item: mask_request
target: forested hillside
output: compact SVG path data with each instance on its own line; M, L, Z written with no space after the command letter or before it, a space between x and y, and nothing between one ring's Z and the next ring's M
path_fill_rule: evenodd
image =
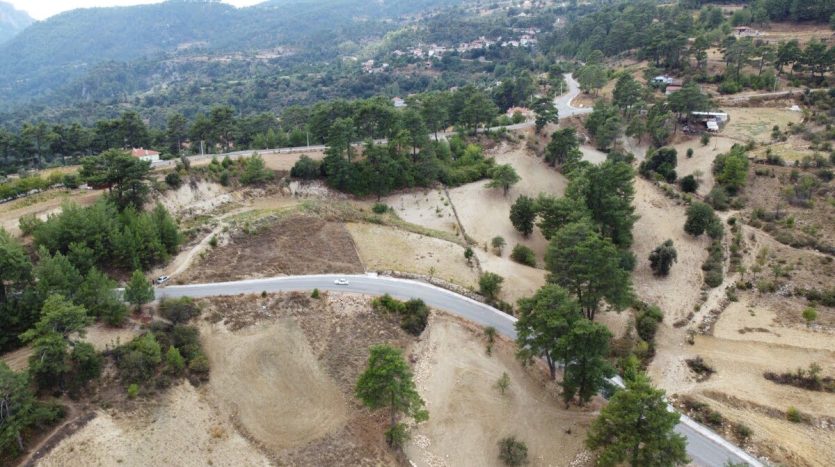
M36 24L0 48L0 97L5 111L17 103L47 95L86 75L88 80L77 83L81 95L73 96L80 100L101 98L103 93L96 94L95 81L117 67L118 92L129 94L137 88L146 89L148 83L185 62L207 62L221 67L230 57L215 57L216 61L206 58L207 54L251 54L256 51L269 51L258 56L260 60L274 62L281 59L311 63L334 59L339 51L337 46L346 42L358 43L393 28L395 23L381 21L389 16L396 17L406 13L429 9L442 3L435 0L387 3L381 8L355 0L343 0L331 2L293 1L274 2L240 9L219 2L171 0L166 3L118 8L97 8L73 10ZM141 58L150 59L153 64L162 63L160 68L132 62ZM103 70L98 65L110 62Z
M17 10L10 4L0 1L0 44L6 42L28 26L35 21L25 12Z

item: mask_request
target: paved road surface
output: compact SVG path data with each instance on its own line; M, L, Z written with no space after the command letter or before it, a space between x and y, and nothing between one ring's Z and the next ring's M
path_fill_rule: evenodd
M572 106L571 103L575 97L580 94L579 84L573 77L571 74L564 74L563 76L568 87L568 91L554 99L554 105L558 111L559 118L563 118L592 112L592 108L588 107L581 108Z
M259 294L263 291L271 292L288 291L309 291L315 288L322 290L378 295L387 293L399 299L419 298L433 308L440 309L485 326L493 326L504 336L515 340L514 318L487 305L438 287L422 282L378 276L371 274L346 276L330 275L293 276L196 285L170 286L156 289L157 298L182 296L201 297L244 294ZM707 428L682 415L682 420L675 430L687 437L687 451L696 464L709 467L725 465L728 460L734 463L746 463L755 467L761 467L761 463ZM351 284L342 286L334 284L334 279L345 277Z

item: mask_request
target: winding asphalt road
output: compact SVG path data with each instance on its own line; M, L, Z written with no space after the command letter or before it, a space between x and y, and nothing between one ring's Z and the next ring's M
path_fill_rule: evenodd
M269 292L322 290L376 295L389 294L400 299L420 298L431 307L445 311L482 325L495 327L500 334L515 340L515 318L487 305L428 283L369 274L344 276L332 275L292 276L217 283L161 287L156 289L156 298L169 297L175 298L184 296L199 297L246 294L259 294L263 291ZM724 466L728 461L737 464L747 464L753 467L762 467L762 463L707 428L682 415L681 421L675 430L687 438L687 452L697 465L712 467ZM337 285L333 282L338 278L349 279L349 285ZM618 377L612 383L623 386Z
M591 113L593 109L590 107L575 107L571 105L572 101L580 94L579 84L573 77L571 73L562 75L568 87L567 92L559 96L554 99L554 105L558 111L558 116L562 118L589 113Z

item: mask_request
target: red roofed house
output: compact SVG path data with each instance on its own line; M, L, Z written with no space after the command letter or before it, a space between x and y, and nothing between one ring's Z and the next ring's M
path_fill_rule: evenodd
M131 156L138 158L141 160L146 161L153 163L159 161L160 157L160 153L159 152L142 148L133 148L131 151Z

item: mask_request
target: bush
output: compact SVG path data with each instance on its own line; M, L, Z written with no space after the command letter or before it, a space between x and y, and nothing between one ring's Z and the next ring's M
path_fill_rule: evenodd
M78 188L80 184L79 177L77 174L65 174L62 179L62 183L66 189L74 189Z
M651 317L646 315L642 315L644 316L639 317L636 323L636 328L639 336L643 339L648 342L652 342L657 331L658 326L658 322Z
M652 251L649 257L651 268L656 276L667 276L673 263L677 261L677 252L673 244L673 241L668 239Z
M402 302L386 294L381 297L375 298L372 302L372 306L375 311L394 314L400 316L400 325L403 330L417 336L421 334L425 328L428 320L429 310L428 306L421 300L415 299L404 302Z
M639 169L641 175L648 178L654 173L658 174L664 178L669 184L676 180L677 176L675 169L677 165L677 152L674 148L662 147L651 153L647 159L640 164Z
M212 236L209 241L209 245L213 248L216 248L218 244L218 240L216 235L212 235Z
M482 295L483 295L489 300L494 300L500 292L502 284L504 280L502 276L491 272L486 272L479 277L479 289Z
M189 297L182 297L176 299L166 298L160 299L159 310L159 315L175 324L186 322L200 314L200 307Z
M320 292L318 288L314 288L311 294L311 298L315 299L319 299L320 297Z
M653 342L659 324L663 319L663 313L661 309L656 306L648 306L644 305L637 315L636 320L636 329L640 338L649 343Z
M679 180L680 188L686 193L692 193L696 192L699 186L698 180L692 175L687 175Z
M149 380L154 374L156 370L156 366L161 362L161 349L153 333L148 333L136 338L126 345L116 349L115 353L118 366L122 379L128 382L140 382Z
M133 383L128 386L127 390L127 394L130 399L132 399L136 398L139 392L139 386L135 383Z
M537 262L536 260L536 256L532 249L526 246L521 244L517 244L513 249L510 257L514 261L518 263L532 267L536 267Z
M43 222L42 220L38 218L35 214L27 214L20 217L18 222L21 233L25 236L32 234Z
M165 176L165 183L172 188L177 189L182 185L182 180L178 172L171 172Z
M686 212L687 218L684 227L685 232L694 236L699 236L704 233L710 223L713 222L716 217L713 208L706 204L698 202L695 202L689 206Z
M726 80L720 84L718 89L721 94L734 94L739 92L742 90L742 86L738 82L730 80Z
M717 287L722 284L723 280L723 271L713 269L706 272L704 279L705 284L712 288Z
M500 236L495 236L491 241L491 245L493 248L496 255L501 256L504 248L506 244L506 242L504 238Z
M744 424L739 424L735 425L734 430L738 438L744 441L748 439L753 433L750 427Z
M701 142L702 146L707 146L709 143L711 138L709 133L705 133L701 136L700 140L700 144Z
M791 405L787 410L786 415L786 419L793 423L800 423L802 420L802 416L798 409Z
M705 201L709 204L715 209L720 211L724 211L728 209L730 205L730 200L728 195L725 189L720 186L715 186L707 196Z
M418 336L422 333L426 326L429 314L429 308L422 300L416 299L405 302L400 324L402 329L413 335Z
M312 159L306 155L301 155L299 159L291 169L290 174L293 178L307 179L308 180L318 178L321 173L321 163Z
M383 214L387 212L389 208L386 204L377 202L373 205L372 210L374 213L379 214Z
M243 172L240 177L240 182L244 185L261 185L273 179L274 173L267 169L263 160L259 155L254 155L246 160Z
M815 308L811 307L808 307L803 310L802 315L802 316L807 323L807 325L809 325L817 319L817 312Z
M166 369L169 373L177 375L182 373L185 368L185 362L183 358L178 349L174 346L170 346L166 354Z
M516 439L516 438L512 436L501 439L498 444L499 446L499 458L506 466L520 466L528 463L528 450L525 443Z
M208 359L205 355L201 354L190 361L189 366L189 370L193 373L198 376L204 377L209 374L210 369L210 365Z

